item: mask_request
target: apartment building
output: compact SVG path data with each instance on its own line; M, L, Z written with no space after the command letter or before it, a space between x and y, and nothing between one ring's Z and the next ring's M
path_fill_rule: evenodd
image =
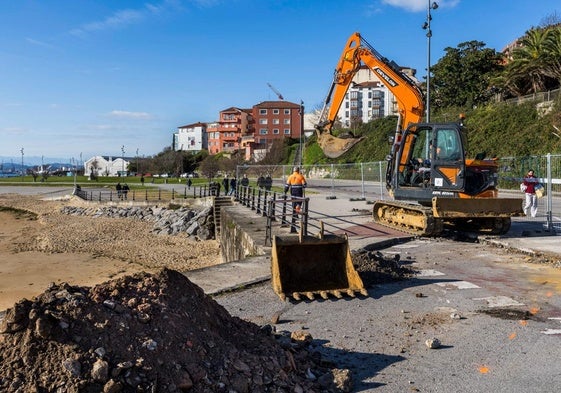
M210 154L216 154L222 152L230 153L238 150L242 148L242 139L253 133L253 123L252 110L233 107L220 111L218 121L207 124L208 144L208 150Z
M341 107L338 112L338 116L341 122L343 127L349 128L354 124L363 123L367 123L372 120L391 115L397 115L398 108L395 98L391 92L382 82L376 73L364 64L356 73L342 103ZM400 69L415 81L415 70L408 68L402 68Z
M248 160L256 149L266 149L275 139L294 138L299 139L302 132L303 118L300 111L304 109L302 105L280 100L278 101L265 101L255 105L249 109L243 109L232 107L219 112L219 121L207 124L208 148L210 154L216 154L222 152L227 153L245 149L245 156Z
M195 153L208 148L208 144L207 123L198 122L196 123L182 126L178 128L176 133L174 133L173 142L173 150L178 151L187 151Z

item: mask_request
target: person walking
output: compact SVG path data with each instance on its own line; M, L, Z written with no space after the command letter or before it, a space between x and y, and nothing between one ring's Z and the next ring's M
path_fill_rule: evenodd
M192 184L192 182L191 178L188 178L187 182L187 186L189 190L190 189Z
M267 191L270 191L272 187L273 181L270 175L268 173L264 181L264 186Z
M128 194L128 190L129 192L130 188L126 182L122 187L122 196L126 201Z
M235 176L230 179L230 188L228 196L229 195L234 195L235 191L236 191L237 181L236 177Z
M227 175L225 175L224 180L223 178L222 184L224 188L224 194L225 196L229 194L229 180Z
M538 198L536 194L536 187L540 182L534 174L534 171L530 169L528 172L521 185L522 190L525 194L525 204L523 209L526 216L528 215L528 209L530 212L531 217L536 217L538 208Z
M249 185L249 180L247 176L247 174L244 174L242 179L241 180L240 184L244 187L248 187Z
M118 199L122 199L122 187L119 181L116 186L117 195Z
M288 177L285 185L284 190L285 196L290 189L292 201L292 206L293 210L292 217L291 228L290 233L296 233L296 221L299 214L300 214L304 196L304 191L307 185L305 178L300 172L300 168L296 166L293 170L293 173Z

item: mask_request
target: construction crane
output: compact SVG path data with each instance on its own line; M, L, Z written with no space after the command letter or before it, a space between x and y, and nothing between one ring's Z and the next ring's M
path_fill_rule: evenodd
M267 83L267 84L271 89L277 96L279 99L280 100L284 100L284 99L281 93L277 90L269 83Z

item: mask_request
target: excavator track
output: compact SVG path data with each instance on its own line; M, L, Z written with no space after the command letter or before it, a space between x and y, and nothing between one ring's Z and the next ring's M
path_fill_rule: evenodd
M384 226L417 236L437 236L443 231L444 225L444 220L433 216L431 208L419 205L415 205L408 203L393 201L376 201L373 208L373 218L375 222Z
M375 222L386 227L401 231L416 236L438 236L442 233L444 229L455 231L472 232L484 235L501 235L507 233L511 225L511 217L459 217L455 218L447 217L446 218L434 217L432 208L403 202L393 201L376 201L373 208L373 218Z

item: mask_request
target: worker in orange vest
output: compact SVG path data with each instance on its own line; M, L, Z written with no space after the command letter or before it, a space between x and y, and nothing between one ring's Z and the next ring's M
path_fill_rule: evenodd
M291 233L297 233L295 224L296 223L297 215L300 214L303 200L304 196L304 190L307 185L305 178L300 172L300 168L296 166L293 170L293 172L287 179L284 189L285 195L290 188L292 200L293 213L292 218Z

